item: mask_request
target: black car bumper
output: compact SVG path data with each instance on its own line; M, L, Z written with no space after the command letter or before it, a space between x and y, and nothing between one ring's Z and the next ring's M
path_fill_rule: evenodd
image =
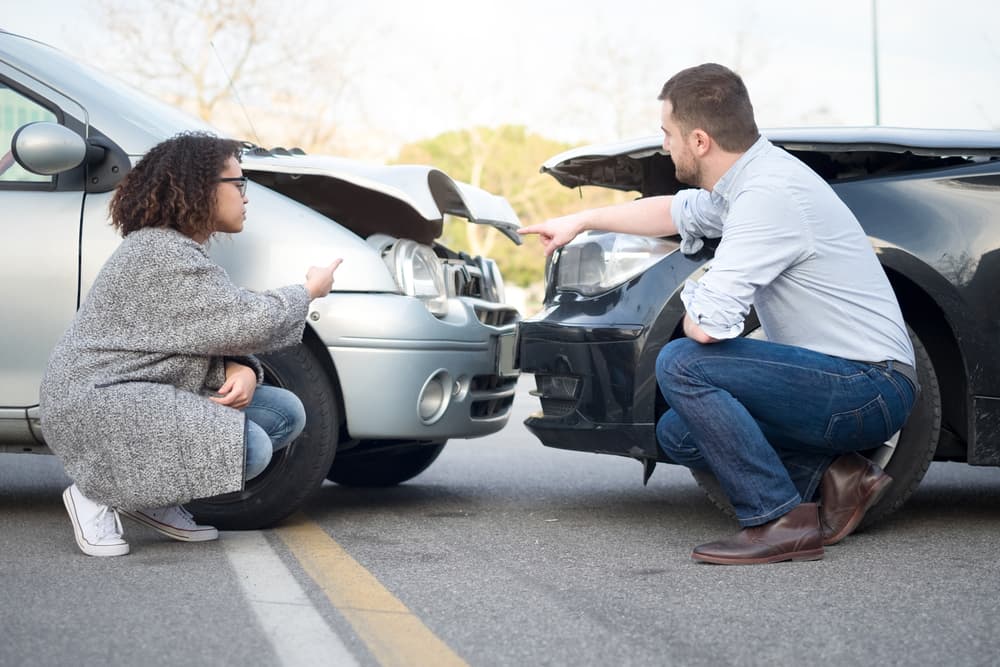
M536 391L532 393L540 399L542 411L531 415L524 424L546 445L560 448L645 457L655 456L655 441L651 438L653 426L650 415L636 415L635 388L635 368L641 349L642 325L630 325L603 327L586 327L538 321L524 323L519 332L522 369L535 374Z
M543 314L518 324L518 358L521 371L534 374L542 411L530 416L524 424L545 446L659 460L665 460L655 441L655 423L665 407L657 387L654 372L655 358L664 344L679 334L684 311L678 295L684 280L701 265L698 259L674 253L631 281L597 297L586 297L569 292L552 295Z

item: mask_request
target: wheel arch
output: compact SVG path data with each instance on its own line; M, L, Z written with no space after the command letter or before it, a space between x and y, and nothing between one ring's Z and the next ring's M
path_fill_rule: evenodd
M343 397L344 391L340 381L336 366L328 349L323 343L313 328L306 325L303 336L303 342L320 362L323 371L329 379L335 390L339 420L339 442L343 442L348 439L347 430L347 417Z
M931 360L940 388L942 415L942 434L938 446L938 458L953 459L960 453L963 460L968 456L969 418L970 410L965 359L957 339L945 313L930 294L907 276L892 267L882 265L897 297L904 319L914 331L923 344ZM961 448L948 437L948 431L959 439Z

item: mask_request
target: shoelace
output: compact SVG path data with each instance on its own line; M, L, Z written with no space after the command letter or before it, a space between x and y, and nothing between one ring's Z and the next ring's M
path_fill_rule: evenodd
M123 528L118 511L105 504L100 510L94 519L95 526L97 530L98 539L103 539L107 537L112 537L120 539L123 533Z
M181 506L169 506L171 507L158 508L147 512L148 515L164 523L180 528L191 530L195 529L197 524L194 520L192 515Z
M194 520L192 515L181 506L176 506L170 509L180 518L179 523L187 529L193 530L198 526Z

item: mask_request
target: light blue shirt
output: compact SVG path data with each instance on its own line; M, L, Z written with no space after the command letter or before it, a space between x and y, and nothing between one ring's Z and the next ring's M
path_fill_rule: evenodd
M713 260L699 281L687 281L681 296L688 313L710 337L722 340L740 335L750 307L754 305L767 339L847 359L866 361L895 360L914 365L914 354L896 297L870 243L855 216L820 177L800 161L761 136L726 172L711 192L701 189L680 190L672 203L671 214L682 238L682 251L693 252L700 248L702 238L721 238Z

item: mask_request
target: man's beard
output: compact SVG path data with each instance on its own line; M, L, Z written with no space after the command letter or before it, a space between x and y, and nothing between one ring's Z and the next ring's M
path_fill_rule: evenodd
M682 183L697 187L702 187L701 182L701 171L699 165L693 160L682 167L679 163L675 163L675 177Z

